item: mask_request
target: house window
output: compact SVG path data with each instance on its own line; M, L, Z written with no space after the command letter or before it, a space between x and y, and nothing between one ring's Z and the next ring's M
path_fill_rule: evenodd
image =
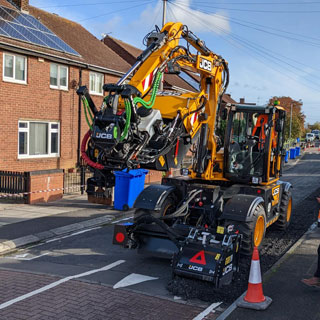
M26 84L27 62L27 58L23 56L10 54L8 53L4 53L3 56L3 80L6 81L20 83Z
M103 93L103 88L104 75L99 73L90 72L90 78L89 89L90 93L100 95L104 94Z
M50 88L67 90L68 88L68 67L52 63L50 65Z
M37 121L19 121L18 130L18 136L19 140L18 145L18 158L28 158L51 157L59 157L60 126L58 122Z

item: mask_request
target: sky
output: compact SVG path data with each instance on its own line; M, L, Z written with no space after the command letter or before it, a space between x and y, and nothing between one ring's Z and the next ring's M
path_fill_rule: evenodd
M320 1L304 0L167 0L166 21L179 21L187 25L189 29L205 42L209 49L225 58L229 62L230 74L230 83L227 90L237 102L241 98L245 98L246 102L254 102L258 104L266 104L271 97L289 96L295 100L301 100L303 104L302 110L306 117L306 122L312 124L320 119ZM90 0L29 0L30 4L47 11L80 23L100 40L107 34L144 50L142 42L145 35L154 29L155 24L162 27L163 0Z

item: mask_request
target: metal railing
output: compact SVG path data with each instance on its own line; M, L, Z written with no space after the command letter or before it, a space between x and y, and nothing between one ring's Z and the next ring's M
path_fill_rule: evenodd
M22 172L4 171L0 171L0 195L4 196L6 195L10 195L10 200L20 200L24 202L27 198L27 194L26 194L29 190L29 179L30 175L29 172ZM4 200L8 201L8 199L4 197L0 197L0 200L4 201Z
M93 173L89 171L86 167L82 166L82 167L78 168L73 171L69 170L68 171L64 173L64 180L63 193L66 194L72 194L81 192L81 194L83 194L85 189L86 183L86 181L88 178L93 176Z

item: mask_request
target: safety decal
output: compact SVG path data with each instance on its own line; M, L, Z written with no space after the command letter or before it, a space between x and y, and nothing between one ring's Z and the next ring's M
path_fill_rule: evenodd
M205 253L204 250L202 250L195 255L189 260L190 262L199 264L206 265Z
M196 121L198 117L198 113L196 112L197 113L193 113L190 119L190 122L192 126L193 126Z
M151 86L153 79L154 75L156 74L157 68L153 71L142 81L143 91L145 91Z
M227 265L232 261L233 255L228 256L225 260L225 265Z
M224 234L224 227L220 226L218 226L217 229L217 233L220 234Z
M161 164L162 168L165 164L165 160L163 156L160 156L158 159L160 164Z

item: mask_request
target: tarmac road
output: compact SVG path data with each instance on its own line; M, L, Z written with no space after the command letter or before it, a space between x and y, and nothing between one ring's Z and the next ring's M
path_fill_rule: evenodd
M112 245L112 225L99 227L59 239L53 239L46 243L37 245L8 255L0 260L0 268L7 270L5 275L0 272L0 301L10 301L27 293L69 276L82 275L76 278L81 281L68 280L64 283L37 295L25 298L22 302L14 302L11 307L0 304L0 319L15 319L12 314L31 312L28 308L28 301L34 301L34 314L30 313L28 317L16 319L47 319L73 319L71 314L79 313L74 319L90 319L87 313L88 309L93 319L122 319L126 318L139 319L192 319L198 315L210 305L217 311L208 315L205 319L215 319L233 301L200 301L197 297L205 300L202 292L185 302L181 296L176 296L167 290L167 286L171 279L171 270L169 261L157 258L151 258L139 255L135 252ZM316 147L307 152L301 160L294 166L289 167L284 171L283 180L288 181L293 185L294 210L293 217L299 217L312 211L311 206L313 199L307 198L320 188L320 155ZM122 308L130 310L130 316L121 312L121 308L108 305L105 298L101 301L102 297L110 297L114 300L122 300ZM49 305L52 300L56 301L54 305L60 305L62 315L57 315ZM292 243L288 240L277 252L277 260ZM306 221L306 225L301 227L301 232L310 225L314 217L310 216ZM73 305L75 301L81 301L87 308L80 309ZM273 237L267 238L266 248L269 241L279 241ZM41 309L36 302L40 300L43 307ZM97 316L100 307L101 317ZM89 271L94 273L80 275ZM108 266L105 271L99 269ZM273 255L266 250L266 254ZM235 298L240 295L236 292ZM199 319L205 318L201 315Z

